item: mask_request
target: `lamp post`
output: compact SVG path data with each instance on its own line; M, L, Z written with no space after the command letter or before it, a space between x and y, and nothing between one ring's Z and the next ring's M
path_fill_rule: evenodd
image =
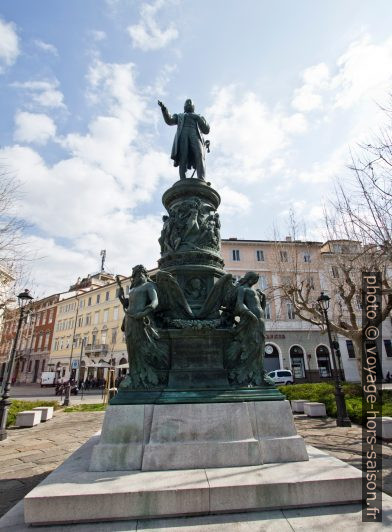
M17 296L20 310L19 318L15 337L10 357L7 363L4 378L5 385L3 389L2 398L0 402L0 441L5 440L7 437L6 427L8 410L11 403L10 398L11 381L16 352L20 331L24 317L24 312L26 305L34 298L29 294L29 290L26 289Z
M337 410L337 419L336 424L340 427L351 427L351 422L347 414L345 399L343 390L341 384L338 366L337 366L334 347L332 339L328 314L330 297L322 292L317 301L324 315L328 336L330 348L332 355L334 367L335 395Z

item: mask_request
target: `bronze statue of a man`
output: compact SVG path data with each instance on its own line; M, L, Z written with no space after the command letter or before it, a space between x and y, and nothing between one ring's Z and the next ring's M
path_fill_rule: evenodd
M186 169L196 168L197 178L203 180L205 179L205 143L203 134L209 134L210 128L204 117L194 113L194 106L191 99L186 99L184 106L184 113L180 113L171 115L165 105L160 100L158 103L161 109L165 122L169 125L177 125L177 131L174 139L171 156L174 161L174 167L179 166L180 179L186 179Z

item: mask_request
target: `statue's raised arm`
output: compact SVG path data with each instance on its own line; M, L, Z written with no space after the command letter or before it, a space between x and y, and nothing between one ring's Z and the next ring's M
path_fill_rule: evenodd
M210 127L204 117L195 113L194 105L191 99L186 99L184 107L184 112L171 115L166 107L162 102L158 100L158 105L160 106L164 120L169 125L177 125L177 131L174 139L171 156L174 162L174 166L179 167L180 179L185 179L187 170L194 168L198 179L205 180L205 145L204 134L210 133Z

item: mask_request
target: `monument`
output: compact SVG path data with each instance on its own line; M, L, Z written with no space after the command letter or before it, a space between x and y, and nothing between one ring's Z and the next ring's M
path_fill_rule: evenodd
M162 201L166 211L159 240L161 251L158 270L151 278L143 265L136 265L132 271L132 283L127 298L119 280L119 298L124 310L123 326L129 359L129 372L106 411L101 436L93 439L24 499L26 522L33 524L73 522L226 512L351 502L361 500L361 473L315 449L308 451L302 438L297 435L289 403L265 374L263 363L265 339L265 294L257 287L258 273L249 271L237 282L225 271L220 249L219 194L206 179L205 149L210 128L206 120L196 113L191 100L186 100L183 113L171 115L165 106L159 101L165 123L177 126L172 152L173 164L179 167L180 179L164 192ZM187 178L187 171L194 169L192 176Z

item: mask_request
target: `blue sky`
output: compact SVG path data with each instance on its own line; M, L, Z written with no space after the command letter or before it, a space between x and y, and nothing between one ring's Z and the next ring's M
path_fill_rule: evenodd
M29 223L28 245L38 259L30 265L39 296L67 288L76 277L98 270L100 249L107 249L107 266L112 271L126 274L134 264L144 262L149 268L156 264L162 213L161 194L178 177L169 157L174 130L164 124L156 101L161 98L173 113L181 110L185 99L191 97L211 126L211 151L207 159L207 177L221 194L222 237L272 238L275 224L284 236L290 208L306 223L308 237L321 237L322 203L333 193L333 179L348 176L349 151L368 138L384 119L377 105L386 101L392 85L392 9L389 1L323 1L199 0L153 0L145 2L134 0L3 0L0 5L0 163L22 181L22 193L17 212Z

